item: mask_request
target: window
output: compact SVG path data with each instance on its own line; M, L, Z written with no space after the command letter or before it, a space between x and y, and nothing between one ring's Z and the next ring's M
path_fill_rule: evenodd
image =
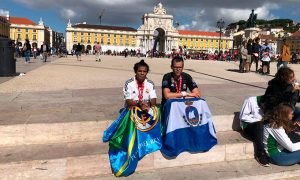
M36 35L34 33L33 38L33 40L36 40Z
M21 34L17 34L19 40L20 38L21 40Z
M36 33L36 29L34 29L33 32Z
M81 32L81 36L85 35L83 34L85 33Z
M28 29L26 29L26 33L28 33Z
M29 39L29 37L27 33L26 35L26 39Z

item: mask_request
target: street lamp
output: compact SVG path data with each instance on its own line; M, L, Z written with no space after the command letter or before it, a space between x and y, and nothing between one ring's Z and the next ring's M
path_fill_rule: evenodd
M219 43L219 54L220 52L221 44L221 40L222 28L224 28L225 23L223 19L221 19L217 21L217 27L221 30L219 32L220 36Z

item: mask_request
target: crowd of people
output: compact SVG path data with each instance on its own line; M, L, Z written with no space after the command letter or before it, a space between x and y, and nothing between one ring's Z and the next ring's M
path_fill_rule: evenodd
M300 140L299 135L294 132L300 124L299 121L300 113L300 109L296 107L296 103L299 102L299 93L300 87L298 83L295 79L295 74L293 70L288 67L281 67L276 74L275 78L269 81L267 88L264 95L250 97L245 100L240 112L240 122L244 133L253 140L255 149L255 158L262 166L269 166L269 162L276 165L285 166L292 165L300 162Z
M15 49L14 54L14 55L16 58L25 57L25 63L29 63L31 57L35 59L38 57L45 62L46 62L48 57L50 56L54 56L55 55L59 57L66 57L67 55L67 51L65 47L61 47L57 48L51 47L45 42L39 47L38 48L36 43L29 43L31 42L27 39L25 39L25 41L23 45L22 46L17 42L12 42L14 49Z
M255 72L259 73L263 75L267 75L270 74L270 62L274 60L275 58L278 60L277 65L277 69L279 69L282 65L287 68L287 64L291 61L291 57L292 59L290 48L288 44L284 38L283 41L283 45L282 47L280 56L276 57L273 49L271 44L269 44L269 40L265 40L264 44L260 45L259 42L260 42L260 38L258 37L253 40L251 38L242 42L242 45L240 49L240 59L239 72L243 73L247 73L250 72L252 64L255 64ZM294 62L297 62L295 58Z
M292 165L300 162L300 136L293 132L300 124L300 108L296 107L296 103L300 101L299 96L300 86L296 80L294 71L287 66L280 67L274 78L269 83L264 95L246 98L240 112L240 123L244 134L253 140L255 149L255 158L260 165L269 166L269 163L282 166ZM152 106L157 106L157 99L154 82L147 78L149 70L149 65L142 60L134 65L135 76L126 81L123 90L127 108L133 106L140 108L143 112L148 113ZM161 107L164 114L164 105L169 99L188 98L202 98L201 94L196 83L190 75L183 72L184 66L184 59L180 56L174 56L171 62L171 66L172 72L165 74L162 79L162 98ZM251 61L245 61L245 67L249 68ZM266 47L262 52L270 52L270 48ZM254 48L252 55L259 52ZM269 68L266 68L262 71L267 72ZM247 48L247 42L244 47ZM253 60L256 63L257 58ZM245 53L246 59L248 54ZM285 62L283 57L282 61Z

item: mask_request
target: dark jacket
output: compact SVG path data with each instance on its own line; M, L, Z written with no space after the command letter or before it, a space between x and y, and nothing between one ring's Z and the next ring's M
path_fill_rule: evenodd
M261 97L261 101L259 102L259 106L263 109L264 113L266 113L272 111L274 107L280 104L281 103L285 103L290 104L293 108L299 100L299 91L297 90L293 92L293 86L292 84L288 84L281 82L278 78L274 78L268 82L268 86L266 91L265 94Z
M252 48L252 52L254 53L258 53L259 55L260 49L261 46L257 43L253 43Z
M46 51L43 50L43 45L41 45L40 50L40 52L50 52L49 46L46 44Z
M26 49L26 51L31 51L31 47L30 43L25 43Z
M252 44L251 43L247 43L247 47L248 55L252 55Z

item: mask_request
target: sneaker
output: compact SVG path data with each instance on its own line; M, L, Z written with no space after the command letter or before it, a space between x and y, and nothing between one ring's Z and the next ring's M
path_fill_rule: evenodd
M269 167L270 165L266 156L267 155L262 155L260 156L255 156L255 160L261 165L265 167Z

